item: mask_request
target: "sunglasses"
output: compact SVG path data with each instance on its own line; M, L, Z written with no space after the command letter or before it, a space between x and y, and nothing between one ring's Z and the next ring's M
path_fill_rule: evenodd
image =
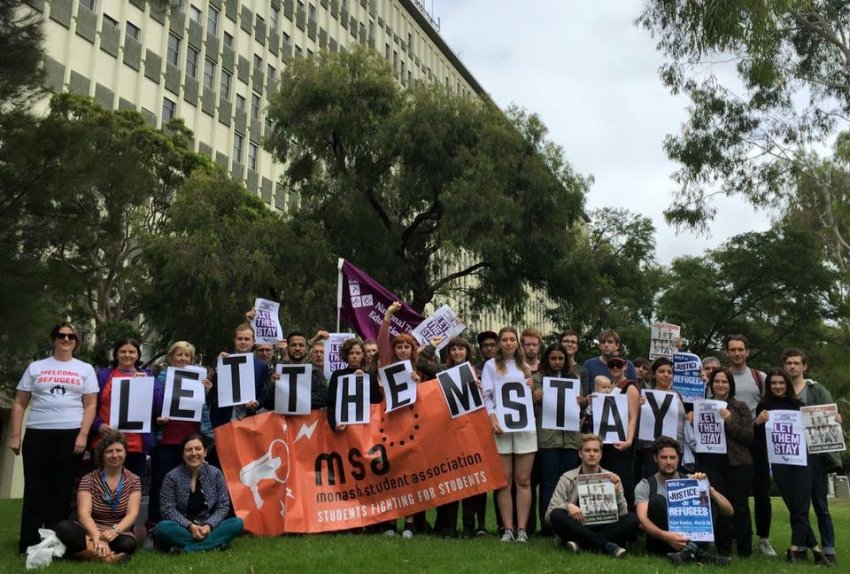
M626 367L625 363L617 362L611 362L613 363L608 363L607 366L610 369L621 369Z
M55 335L54 339L59 340L67 340L76 341L78 337L77 336L76 334L72 333L59 333Z

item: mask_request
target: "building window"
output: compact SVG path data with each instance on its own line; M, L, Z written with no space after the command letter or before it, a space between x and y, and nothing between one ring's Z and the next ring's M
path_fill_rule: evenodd
M257 166L258 146L252 142L249 142L248 153L248 168L254 171L257 171Z
M141 30L135 25L128 21L126 24L126 35L131 38L132 38L138 42L141 42Z
M242 163L243 148L244 142L244 135L237 133L234 134L233 153L233 157L234 161L238 163Z
M186 70L188 75L193 78L197 78L197 70L198 66L199 52L197 49L190 45L187 51L187 59Z
M104 22L109 24L117 28L119 27L119 22L108 15L104 14L103 18Z
M270 30L274 33L276 33L278 29L279 13L279 9L272 7L269 16L269 24Z
M166 122L170 120L175 117L176 111L176 103L168 98L163 98L162 117L163 122Z
M179 66L180 52L180 46L181 40L173 34L169 34L166 61L175 66Z
M315 22L316 20L316 8L313 4L309 4L308 17L309 21L311 22Z
M202 14L201 10L194 5L190 5L189 14L190 19L196 23L201 24Z
M260 113L260 105L261 99L259 95L255 93L252 93L251 98L251 116L256 119L259 119Z
M387 61L389 61L391 57L391 47L389 43L388 42L385 46L385 57Z
M221 76L220 89L221 95L225 100L230 100L231 92L232 74L223 69Z
M238 110L245 111L246 103L246 98L240 94L236 94L236 107Z
M211 60L212 59L207 58L205 62L204 77L204 84L205 88L212 90L214 89L214 84L216 69L216 63Z
M207 28L209 29L206 31L214 36L217 36L218 30L219 17L219 13L216 9L209 5L208 9Z
M282 35L282 37L284 45L290 45L291 40L290 35L284 32Z
M227 32L224 32L224 45L228 47L233 48L234 36Z
M253 60L253 65L256 70L262 71L263 63L263 61L261 57L255 54Z
M276 77L276 70L270 63L267 67L267 75L269 80L274 80Z
M80 0L80 6L87 8L89 11L94 12L96 11L96 0Z

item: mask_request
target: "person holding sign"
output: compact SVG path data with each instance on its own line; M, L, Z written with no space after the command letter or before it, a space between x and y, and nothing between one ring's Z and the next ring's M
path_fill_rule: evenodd
M86 447L89 433L96 411L98 387L95 371L91 365L74 358L74 353L79 349L80 343L76 328L67 322L55 325L50 334L53 352L50 357L32 362L24 372L18 385L12 408L8 446L16 455L23 454L24 490L18 551L23 554L27 548L40 542L39 527L51 528L69 514L76 467ZM29 411L26 434L22 441L23 418L28 406Z
M94 460L98 467L81 479L77 493L77 521L65 520L58 523L55 528L57 536L67 548L67 553L79 559L109 563L125 563L137 548L137 542L132 530L140 510L142 494L140 478L125 467L128 443L120 432L112 430L103 432L94 453Z
M164 520L156 526L156 536L159 547L174 554L198 552L225 547L243 532L244 526L242 519L235 517L227 518L230 511L230 500L224 475L220 470L204 461L207 453L202 434L189 434L182 441L183 464L174 469L166 476L161 495L161 512Z
M281 376L277 369L279 365L293 366L304 365L312 365L308 355L308 340L306 335L297 331L291 331L287 337L288 345L288 360L282 360L278 363L271 364L269 377L264 386L261 404L268 410L275 410L275 391L276 383ZM323 368L311 368L310 407L311 411L325 408L327 404L327 395L328 389L323 376Z
M670 395L666 395L666 401L661 397L660 393L675 393L675 400L677 405L675 423L675 438L684 450L684 425L686 418L686 409L680 395L673 390L673 362L665 357L659 357L650 365L655 385L653 389L643 391L640 401L645 414L653 415L656 422L656 429L660 429L662 423L670 410ZM640 471L639 478L646 478L656 473L657 469L651 450L654 439L661 435L660 431L650 440L645 438L637 441L637 457ZM653 391L658 391L659 395L655 395ZM641 421L648 417L644 416ZM668 416L673 417L672 413Z
M726 441L726 453L697 453L697 467L706 474L710 481L732 504L734 511L732 519L721 516L717 518L718 527L715 538L715 544L721 556L731 556L732 542L736 540L738 556L745 558L752 555L752 535L750 511L748 499L753 477L753 467L750 449L753 441L753 420L746 402L735 400L735 380L729 368L722 367L713 369L707 382L708 393L713 400L726 402L726 406L718 411L722 419ZM693 422L698 428L701 422L697 420Z
M545 516L551 499L559 480L563 474L579 465L579 448L581 437L580 432L548 429L543 429L543 379L549 377L579 380L575 402L579 402L581 387L579 376L574 365L568 363L568 355L566 350L559 342L548 346L544 351L538 372L533 375L534 385L535 415L537 430L537 452L535 460L539 483L539 514L541 518Z
M348 367L338 369L333 372L329 381L327 408L327 417L330 427L335 431L344 431L347 425L337 421L336 406L338 396L341 391L340 378L346 375L368 375L362 368L366 359L362 343L358 338L352 338L345 341L340 350L340 358L347 363ZM383 400L379 382L376 377L370 378L370 404L379 404Z
M157 416L155 420L156 427L154 434L156 444L151 451L151 482L148 521L148 525L155 525L160 519L160 492L166 475L182 462L182 441L185 436L200 432L202 424L198 421L184 420L173 420L166 416ZM193 364L195 357L195 347L187 341L176 341L170 347L167 354L167 366L159 372L155 382L155 395L165 396L166 385L170 375L174 376L177 370L186 368ZM212 383L206 375L201 381L205 395L212 389Z
M219 406L219 393L213 393L211 397L210 414L213 427L217 427L227 423L233 419L256 414L261 406L258 399L262 396L263 388L268 377L268 365L253 354L250 356L249 369L251 373L255 399L243 404L236 404ZM254 331L250 324L244 323L235 327L233 343L234 354L242 354L251 353L254 345ZM212 378L213 387L217 386L219 382L218 372ZM219 354L219 360L228 359L229 353L223 352ZM232 377L231 382L234 386L240 382L238 377Z
M628 421L619 421L621 425L625 424L625 440L619 440L610 444L604 444L602 464L621 478L630 511L634 509L634 453L633 446L637 436L637 426L640 407L640 392L635 381L626 377L627 360L618 354L608 358L605 364L611 375L612 384L619 392L627 397L628 407ZM610 420L601 420L602 413L598 414L594 413L594 419L600 418L599 425L611 425Z
M827 566L832 565L819 546L809 520L809 511L811 504L812 480L812 472L810 467L793 464L784 464L774 462L771 466L774 479L789 513L791 529L791 544L786 553L786 561L793 562L806 561L807 550L811 549L816 563ZM768 448L766 432L766 427L770 420L770 411L800 411L801 402L795 395L791 378L785 370L777 368L769 371L766 376L765 396L757 407L755 421L756 435L755 440ZM801 446L798 442L797 449Z
M836 560L834 527L828 505L827 494L828 473L833 469L843 467L839 452L825 452L821 454L810 454L808 458L812 474L812 505L816 515L823 549L826 559L834 564ZM783 359L786 371L791 375L795 395L801 402L802 406L813 406L835 404L829 391L825 386L804 377L808 366L808 357L801 349L791 348L783 351ZM836 414L835 419L836 423L842 424L841 414Z
M668 555L675 564L692 561L707 562L719 565L729 564L729 558L710 556L702 547L682 534L668 530L667 481L681 478L678 471L682 448L679 442L669 437L663 436L654 441L652 451L658 469L657 473L647 478L642 479L635 489L636 514L646 535L646 548L649 553L661 555ZM733 510L731 503L709 483L709 494L713 507L712 516L732 516ZM701 480L707 478L701 472L687 477Z
M527 542L528 537L526 529L531 511L531 474L535 453L537 449L536 431L507 432L500 426L496 411L496 399L497 385L519 382L531 388L533 384L529 370L524 361L524 353L520 348L516 329L512 327L503 327L499 333L499 347L494 357L485 363L482 372L482 386L484 403L489 415L491 427L495 437L496 444L507 479L507 486L496 492L496 499L504 530L501 540L505 542ZM517 519L515 525L513 515L514 502L510 487L514 482L516 486L516 503Z
M115 343L112 353L113 360L110 367L97 370L99 388L97 412L91 430L90 448L94 451L103 436L116 430L109 425L111 412L111 401L113 386L113 380L118 379L152 376L151 371L141 369L141 351L139 342L131 338L124 338ZM125 466L136 475L141 477L144 472L147 454L153 446L153 433L127 433L125 436L127 444ZM154 387L154 395L152 415L161 409L162 395Z
M626 554L625 546L635 539L638 528L638 521L636 515L628 511L622 483L617 475L606 470L600 466L602 443L602 439L599 435L587 434L581 436L580 466L566 472L560 477L545 514L546 521L549 522L562 543L575 554L582 548L605 553L614 558L620 558ZM614 486L618 519L614 522L601 524L587 524L586 510L580 505L578 497L578 484L579 476L598 475L607 478Z

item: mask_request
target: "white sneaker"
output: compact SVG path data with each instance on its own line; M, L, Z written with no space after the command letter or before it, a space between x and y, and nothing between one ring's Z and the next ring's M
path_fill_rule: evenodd
M384 536L389 537L396 537L397 533L395 529L388 529L383 532Z
M402 537L405 539L411 539L415 536L413 532L410 528L406 527L405 528L402 532Z
M511 542L515 541L513 530L509 529L505 529L501 537L501 541L504 542Z
M528 541L528 537L527 533L525 529L518 529L516 538L516 542L523 543L527 543Z
M776 552L770 543L768 539L761 539L758 544L758 550L765 556L774 558L778 556Z

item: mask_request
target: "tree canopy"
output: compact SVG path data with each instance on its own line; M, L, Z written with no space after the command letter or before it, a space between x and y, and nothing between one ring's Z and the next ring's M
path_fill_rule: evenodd
M404 91L394 79L389 65L375 52L359 49L337 54L325 53L291 62L282 76L280 93L272 97L269 113L273 128L265 145L281 160L289 163L284 181L287 188L301 195L300 206L291 212L292 218L315 220L325 232L332 252L369 269L375 277L407 298L419 311L438 294L461 288L461 277L474 277L473 285L464 288L476 305L500 304L514 311L524 302L525 287L547 288L557 261L570 252L570 230L583 213L583 199L589 182L575 173L564 158L562 150L547 139L547 131L539 117L513 108L506 114L481 101L452 96L436 86L415 86Z

